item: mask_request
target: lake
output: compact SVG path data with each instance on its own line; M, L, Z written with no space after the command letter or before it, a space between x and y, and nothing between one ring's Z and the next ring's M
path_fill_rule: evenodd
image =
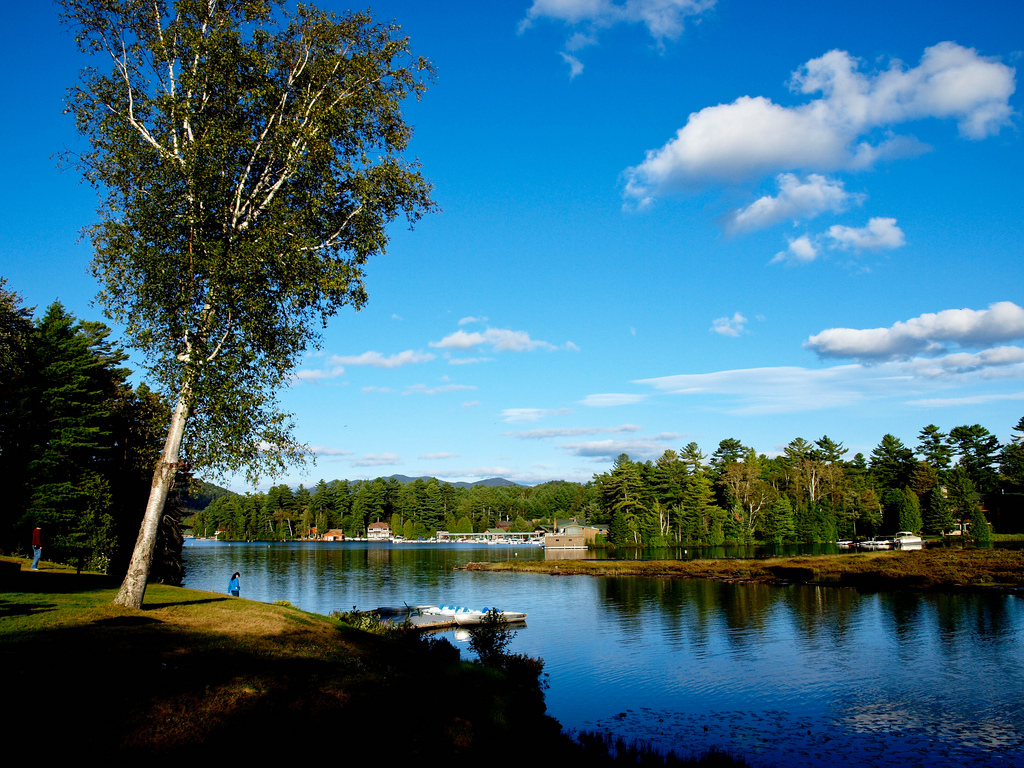
M410 603L492 606L529 613L527 626L518 630L509 650L543 657L548 678L547 709L565 728L604 730L689 754L715 746L738 753L756 765L819 767L850 763L871 766L1024 766L1024 599L1019 596L864 593L852 589L728 584L706 581L468 572L452 570L467 562L515 558L544 559L543 548L455 544L325 543L224 543L190 540L185 545L186 587L225 593L232 572L241 572L241 596L267 602L282 600L316 613ZM468 646L449 635L468 658Z

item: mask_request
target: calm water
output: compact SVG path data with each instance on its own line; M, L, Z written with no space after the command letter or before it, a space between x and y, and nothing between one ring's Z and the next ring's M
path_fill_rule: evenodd
M316 613L407 603L495 606L529 613L528 626L519 630L510 650L544 657L550 685L546 696L549 712L567 728L607 730L687 753L717 746L736 751L758 765L797 766L1024 766L1024 599L1016 596L861 594L855 590L722 584L702 581L548 576L455 572L452 568L470 561L545 557L542 548L481 545L229 544L189 541L185 546L186 587L224 593L231 573L241 571L242 596L263 601L284 600Z

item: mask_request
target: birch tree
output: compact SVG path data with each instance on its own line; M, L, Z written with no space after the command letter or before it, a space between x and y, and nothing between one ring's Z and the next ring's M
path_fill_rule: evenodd
M68 106L89 149L66 157L100 192L99 221L88 230L95 251L92 266L106 315L124 326L126 343L144 353L150 372L175 407L129 571L115 602L139 608L142 604L157 525L179 462L222 471L246 469L252 480L303 456L291 435L292 421L279 407L277 393L329 317L345 304L359 309L366 300L363 264L387 246L387 225L403 214L411 224L434 206L418 165L402 158L411 134L400 109L407 96L419 96L432 76L429 62L412 56L396 25L376 24L366 12L335 16L303 4L290 14L278 0L61 0L63 22L73 31L79 48L96 62L69 92Z

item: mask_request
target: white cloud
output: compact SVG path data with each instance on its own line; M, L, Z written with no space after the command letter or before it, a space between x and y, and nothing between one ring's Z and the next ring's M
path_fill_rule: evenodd
M584 65L576 56L561 51L559 55L560 55L566 64L568 64L570 68L570 80L571 80L583 73Z
M788 239L789 246L787 250L777 253L770 263L785 262L805 263L815 260L819 254L819 246L809 235L805 234L795 238Z
M910 401L908 404L925 407L956 407L968 405L977 405L1010 400L1024 400L1024 392L1008 394L988 394L951 398L932 398Z
M401 458L396 454L388 453L382 454L366 454L362 459L354 460L350 464L355 467L365 467L388 466L400 464Z
M477 406L481 405L480 401L466 401L460 405L464 408L478 407Z
M724 317L715 319L710 330L721 335L736 337L740 335L744 330L745 324L747 320L741 313L736 312L732 318Z
M344 369L341 365L325 369L302 369L297 371L293 374L293 378L298 381L315 382L339 377L344 374Z
M880 160L919 154L924 147L915 139L892 135L872 145L869 135L897 124L926 118L957 119L961 135L977 140L998 132L1013 116L1008 99L1015 89L1015 69L951 42L943 42L926 49L918 66L910 69L894 58L886 70L869 75L859 72L860 62L845 51L834 50L812 60L793 73L791 88L802 94L822 93L822 97L794 107L781 106L762 96L743 96L730 103L710 106L692 114L676 136L659 149L648 151L642 164L628 169L625 196L643 206L659 195L798 169L820 171L865 168Z
M847 192L842 181L827 178L819 174L809 174L803 181L794 173L782 173L776 177L779 193L777 197L763 196L750 205L733 213L727 221L727 229L734 234L766 228L785 220L799 221L809 219L827 211L838 213L844 211L851 203L860 204L866 196Z
M318 456L349 456L354 454L354 452L346 450L314 445L309 446L309 448L312 453Z
M681 374L634 381L666 393L681 395L712 395L737 401L737 406L729 410L734 413L778 413L824 409L832 407L852 405L864 397L859 388L852 386L854 375L863 369L858 365L848 365L819 370L813 370L795 366L742 369L700 374Z
M613 393L587 395L581 402L581 404L592 407L608 407L633 404L638 403L644 400L646 396L639 394Z
M435 387L429 387L424 384L416 384L407 386L405 391L401 394L405 395L416 394L432 395L449 392L465 390L475 390L478 388L472 385L450 384L446 384Z
M859 329L843 328L831 328L810 337L804 346L821 356L870 360L891 360L923 353L935 355L944 353L949 345L979 348L1002 342L1024 338L1024 309L1009 301L993 303L987 310L953 309L920 315L905 322L900 321L888 328Z
M899 248L906 244L904 234L896 224L896 218L885 218L875 217L870 219L867 226L862 228L856 228L839 225L834 225L829 228L826 235L834 242L831 247L846 250L852 250L856 252Z
M573 412L568 408L555 409L523 408L510 408L503 410L501 415L503 420L508 423L522 423L535 421L552 416L567 415Z
M659 47L667 40L677 40L683 32L686 18L698 17L713 7L717 0L626 0L622 3L611 0L535 0L519 24L520 33L532 27L535 21L545 19L562 22L575 30L566 41L565 50L575 52L597 43L600 31L621 24L640 24L646 28ZM582 73L583 65L576 56L563 52L561 56L570 66L570 79Z
M714 6L716 0L630 0L620 3L609 0L535 0L520 24L520 31L526 31L536 20L545 18L564 22L569 25L583 25L592 30L611 27L621 23L642 23L657 41L666 39L675 40L682 34L686 17L700 15ZM569 41L570 49L577 50L584 45L595 42L593 33L577 33Z
M473 358L452 358L447 361L451 365L464 365L482 363L494 361L494 358L484 357L475 357Z
M626 424L616 427L593 427L559 428L532 430L521 432L506 432L502 434L522 439L544 439L558 437L572 437L597 434L621 434L642 431L642 426Z
M476 323L486 323L488 319L487 317L480 317L469 316L461 318L458 322L459 326Z
M340 356L336 355L331 357L330 363L334 365L362 365L383 368L394 368L406 365L432 361L436 356L431 353L418 352L413 350L407 350L402 352L387 356L375 351L368 351L356 356Z
M361 392L362 391L366 393L375 392L390 393L395 391L393 388L387 387L367 386L362 388Z
M927 377L945 377L952 373L963 373L986 370L992 375L1000 368L1016 366L1024 362L1024 348L1012 346L999 346L974 353L964 352L956 352L937 358L914 358L910 363L916 376Z
M634 459L651 459L659 457L668 449L672 447L669 443L652 439L639 439L635 440L611 440L593 441L563 445L558 447L572 455L608 461L614 460L618 455L625 453Z
M547 351L558 350L557 346L545 341L532 339L528 332L503 329L488 328L483 332L467 332L463 330L459 330L445 337L439 341L429 342L430 347L452 350L467 350L482 346L489 346L496 352L509 351L519 352L540 349ZM571 342L567 342L564 348L569 349L579 349Z
M428 454L418 457L419 459L424 460L440 460L453 458L457 458L459 456L457 454L443 452L439 453Z

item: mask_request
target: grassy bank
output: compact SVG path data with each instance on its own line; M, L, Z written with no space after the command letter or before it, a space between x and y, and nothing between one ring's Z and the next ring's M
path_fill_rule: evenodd
M683 561L656 560L644 561L593 560L513 561L468 564L465 569L472 570L517 571L557 575L634 576L712 579L726 581L772 583L806 583L879 589L919 589L945 591L1020 590L1024 587L1024 550L970 550L936 549L908 552L899 551L760 559L714 559Z
M150 586L142 612L110 605L117 588L103 576L68 574L55 569L20 574L0 592L0 667L5 670L5 691L19 703L5 722L8 738L4 755L34 752L46 757L132 753L180 760L218 756L266 757L273 745L292 745L318 753L367 754L384 746L395 755L485 758L495 740L507 741L525 730L557 750L561 737L558 723L545 715L540 689L505 677L499 671L456 660L450 644L377 636L295 608L158 585Z
M155 585L149 586L143 611L111 606L117 585L102 575L76 573L47 564L37 574L13 567L29 563L0 557L0 631L0 661L7 698L16 703L5 719L4 758L81 759L93 755L145 756L147 764L218 759L268 759L289 754L309 758L394 760L442 758L484 759L488 765L522 764L523 753L509 746L529 743L532 763L604 764L562 733L558 722L546 715L538 677L464 662L448 641L430 642L411 634L378 635L286 605L271 605L205 592ZM732 766L743 764L719 754L692 765Z

